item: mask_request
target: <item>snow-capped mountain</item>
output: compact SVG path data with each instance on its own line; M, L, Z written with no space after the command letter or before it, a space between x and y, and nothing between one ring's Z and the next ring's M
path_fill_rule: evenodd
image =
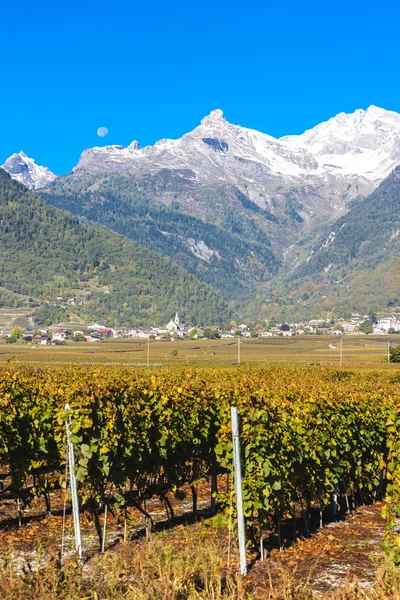
M216 287L230 300L258 292L278 273L289 279L301 270L311 255L317 257L307 267L323 277L318 269L319 252L314 249L336 247L337 223L351 213L360 221L359 231L363 231L365 218L363 208L369 195L400 161L400 114L373 107L349 115L341 114L300 135L278 139L257 131L229 123L220 109L213 111L192 131L175 140L161 140L152 146L141 148L136 141L128 146L106 146L85 150L73 172L57 179L40 193L50 204L67 210L79 217L111 228L176 261L204 281ZM346 242L336 258L323 266L331 270L333 262L340 268L348 268L340 256L347 256ZM393 231L390 221L387 236L397 236L397 228ZM390 244L385 260L398 248ZM348 202L358 196L365 197L354 203ZM317 297L324 297L318 288Z
M30 158L22 151L20 153L14 154L8 158L2 166L2 168L8 172L12 178L25 185L28 189L35 190L45 187L51 183L56 177L47 167L40 166L35 163L34 159Z
M154 145L141 149L136 141L126 148L122 146L108 146L84 151L74 172L84 171L99 172L109 169L115 170L124 169L154 169L159 168L192 169L194 178L205 181L218 180L236 182L241 173L253 169L258 180L268 176L269 172L291 176L304 175L317 169L318 164L306 149L293 147L265 134L239 126L230 124L225 118L221 110L214 110L207 117L203 118L200 125L191 132L176 140L162 139Z
M320 171L345 173L345 174L361 176L373 181L383 180L400 163L400 114L373 106L365 110L357 110L351 114L341 113L329 120L298 136L288 136L281 138L281 142L288 144L293 148L303 148L312 154L318 162Z
M176 140L160 140L154 145L141 149L137 141L127 147L117 146L96 147L83 152L74 173L78 175L128 171L137 174L153 174L163 169L175 170L188 180L199 183L224 183L236 185L261 207L271 210L271 202L284 201L296 188L296 199L301 205L301 216L307 220L316 215L326 215L343 210L347 201L355 196L369 194L400 161L400 114L372 106L366 110L358 110L351 114L342 113L299 136L288 136L278 139L257 131L228 123L221 110L215 110L203 119L198 127Z
M92 148L84 151L72 173L79 178L89 175L106 175L112 173L127 172L136 175L153 175L165 169L174 171L187 181L196 184L230 184L236 186L261 208L272 210L274 202L282 203L294 195L302 218L308 220L315 216L327 216L344 211L347 201L358 195L368 195L400 162L400 114L372 106L365 110L357 110L351 114L342 113L302 134L278 139L258 131L229 123L221 110L215 110L203 119L198 127L176 140L162 139L152 146L141 148L136 140L128 146L116 145ZM47 187L56 177L46 167L40 167L22 152L10 157L2 167L32 190Z

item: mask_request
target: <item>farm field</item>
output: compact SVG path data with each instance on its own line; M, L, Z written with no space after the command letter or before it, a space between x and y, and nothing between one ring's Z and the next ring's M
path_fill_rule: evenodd
M19 365L11 362L0 369L0 597L9 600L25 597L44 600L90 600L127 598L131 600L254 600L281 598L310 599L315 591L315 598L398 598L400 578L395 567L386 568L383 545L393 559L398 560L398 518L400 370L398 364L375 368L308 366L169 366L157 369L77 365L73 367ZM241 423L244 505L247 527L249 576L242 578L237 575L238 553L232 471L232 442L230 426L230 405L237 405ZM64 488L66 453L65 425L68 419L75 454L84 551L83 563L75 560L70 495ZM356 580L360 581L364 595L358 595ZM260 540L266 560L261 562ZM340 592L339 587L348 584L348 592ZM104 542L105 554L98 553ZM214 500L220 508L215 515Z
M13 363L66 365L79 363L86 364L106 364L144 366L147 362L147 340L117 339L91 343L69 343L64 346L32 346L18 344L8 345L0 345L0 364ZM242 363L262 366L270 364L336 365L340 364L340 340L332 336L301 336L252 339L240 338L240 355ZM221 340L206 340L150 341L150 363L154 365L217 365L226 366L237 362L238 357L237 339L223 339ZM393 344L400 343L400 336L343 336L343 366L376 366L383 363L387 356L387 345L389 340Z

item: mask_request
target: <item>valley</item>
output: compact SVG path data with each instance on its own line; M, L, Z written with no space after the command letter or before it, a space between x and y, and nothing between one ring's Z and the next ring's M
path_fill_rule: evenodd
M396 167L400 162L400 114L371 106L366 110L357 110L351 114L342 113L302 134L278 139L257 131L229 123L221 110L213 110L195 129L176 140L163 140L142 149L136 140L128 146L101 146L86 150L70 174L57 177L22 153L11 157L2 166L16 179L38 192L46 203L71 213L84 224L100 225L136 242L145 248L170 259L223 296L232 315L238 319L297 320L346 316L355 311L395 314L400 310L400 285L398 265L400 182Z

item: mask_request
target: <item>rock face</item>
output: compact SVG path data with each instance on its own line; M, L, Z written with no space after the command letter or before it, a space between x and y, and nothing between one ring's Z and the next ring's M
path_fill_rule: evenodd
M139 175L156 173L164 169L175 171L190 182L202 184L230 184L236 186L261 208L273 211L273 202L283 203L290 197L298 203L298 211L304 221L319 216L339 215L344 211L347 201L359 195L368 195L400 162L400 114L371 106L366 111L358 110L351 114L342 113L299 136L288 136L278 139L260 132L228 123L221 110L215 110L203 119L198 127L178 140L160 140L154 145L141 149L136 141L127 147L115 146L97 147L84 151L74 171L76 175L98 175L125 171Z
M7 159L2 168L8 172L12 178L23 184L30 190L36 190L45 187L51 183L56 177L47 167L36 165L34 159L29 158L22 150L19 154L14 154Z

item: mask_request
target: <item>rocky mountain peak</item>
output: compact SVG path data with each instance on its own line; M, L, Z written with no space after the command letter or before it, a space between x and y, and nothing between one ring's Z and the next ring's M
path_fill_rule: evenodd
M3 169L9 173L12 178L25 185L28 189L35 190L45 187L51 183L56 177L47 167L37 165L33 159L28 157L23 151L18 152L9 157L2 166Z
M131 143L128 147L128 149L133 150L140 150L140 145L138 141L136 140L135 140L131 142Z
M223 121L227 121L222 110L220 109L215 109L210 112L209 115L205 116L201 121L201 125L208 125L216 123Z

